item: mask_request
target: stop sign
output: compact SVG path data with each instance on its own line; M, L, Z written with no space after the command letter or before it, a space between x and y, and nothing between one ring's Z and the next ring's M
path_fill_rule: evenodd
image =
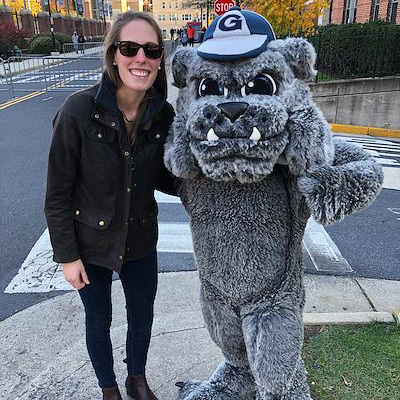
M235 1L233 0L215 0L214 5L214 10L217 15L221 15L228 11L229 11L230 8L235 6Z

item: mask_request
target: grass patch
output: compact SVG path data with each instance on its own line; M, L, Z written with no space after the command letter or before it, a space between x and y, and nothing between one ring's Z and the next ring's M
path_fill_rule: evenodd
M308 380L314 400L400 400L400 328L394 324L375 323L370 325L355 327L344 327L336 326L324 327L319 334L308 338L303 350L303 355L308 373Z

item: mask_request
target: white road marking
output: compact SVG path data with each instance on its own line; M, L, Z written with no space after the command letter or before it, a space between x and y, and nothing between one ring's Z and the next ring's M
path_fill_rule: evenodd
M33 247L21 267L18 273L6 288L4 292L9 294L16 293L33 293L46 292L58 290L73 290L68 283L65 282L62 271L57 263L52 260L53 254L50 241L47 228ZM345 272L352 272L351 268L323 227L315 222L310 220L307 226L304 239L304 246L318 271L326 271L338 273ZM159 239L157 248L158 252L189 253L193 253L193 248L190 228L188 223L159 223Z
M343 256L334 242L324 228L312 219L309 219L307 225L303 241L304 247L308 253L317 271L331 272L340 273L353 271L351 267Z
M383 188L388 189L400 190L400 168L395 168L383 167L384 177L384 179Z

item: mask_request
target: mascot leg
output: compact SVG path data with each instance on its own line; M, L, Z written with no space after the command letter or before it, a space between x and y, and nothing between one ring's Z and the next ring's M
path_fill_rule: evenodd
M208 381L201 381L191 380L184 382L178 382L176 385L180 387L179 400L254 400L256 395L256 390L253 377L249 367L240 318L231 307L217 300L208 298L210 297L202 287L201 299L203 314L207 328L211 337L220 348L225 357L225 361L217 367L217 369Z
M303 342L303 325L301 313L285 308L275 309L271 308L245 315L243 322L243 329L250 365L257 387L257 400L311 400L306 378L305 367L300 355Z

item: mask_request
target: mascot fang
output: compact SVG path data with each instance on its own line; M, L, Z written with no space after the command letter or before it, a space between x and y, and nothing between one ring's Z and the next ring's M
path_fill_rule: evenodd
M180 88L177 104L177 113L166 145L165 162L170 171L180 179L179 193L190 218L196 263L201 283L201 301L203 314L210 336L223 352L224 360L209 380L178 382L180 400L311 400L301 353L303 342L303 309L304 303L302 237L310 214L318 223L329 224L367 206L379 193L383 179L381 168L366 152L354 145L332 137L328 124L312 99L306 81L314 76L315 52L311 44L301 38L276 39L270 24L261 15L235 7L211 23L198 51L183 49L175 54L172 65L175 86Z

